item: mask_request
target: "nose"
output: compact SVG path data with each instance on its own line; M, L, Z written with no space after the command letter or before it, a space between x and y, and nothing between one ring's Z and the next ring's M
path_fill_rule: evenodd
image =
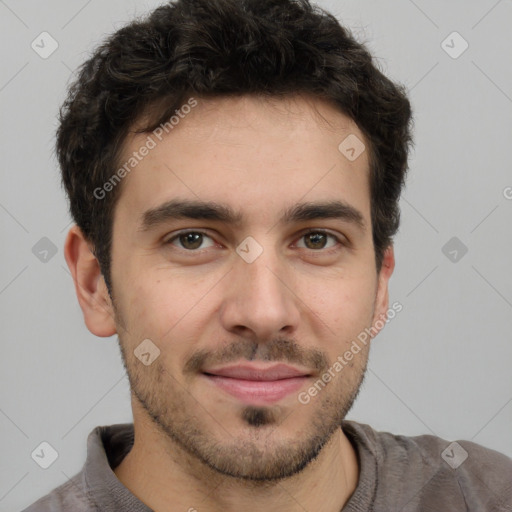
M280 262L278 257L270 254L270 250L265 249L263 253L252 263L248 263L241 258L237 258L225 287L224 299L220 314L223 327L228 331L244 337L261 341L268 341L279 335L293 335L297 329L300 317L300 306L301 302L294 287L291 271L284 262Z

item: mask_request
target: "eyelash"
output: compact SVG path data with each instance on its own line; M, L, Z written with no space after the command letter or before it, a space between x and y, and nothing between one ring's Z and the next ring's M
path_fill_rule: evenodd
M339 250L340 246L345 246L346 244L335 235L327 231L320 229L310 229L300 235L299 240L311 234L322 234L332 238L337 242L337 246L325 249L306 249L314 253L318 253L329 254L338 250ZM192 233L202 235L214 240L208 233L200 230L189 230L187 231L183 231L178 233L164 242L164 245L170 245L181 236ZM188 253L194 254L194 253L198 254L208 249L190 249L178 248L181 250Z

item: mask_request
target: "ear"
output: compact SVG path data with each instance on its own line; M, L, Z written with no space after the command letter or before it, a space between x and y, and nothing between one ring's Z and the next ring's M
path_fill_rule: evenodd
M115 321L114 309L97 259L94 255L89 243L78 226L74 225L69 231L65 242L64 255L75 285L76 294L84 316L85 323L90 332L101 337L111 336L117 332Z
M381 330L384 325L387 318L387 312L389 308L389 296L388 283L394 269L395 264L394 251L393 246L389 245L384 253L381 269L379 273L374 315L372 325L377 332ZM381 328L376 327L376 323L378 325L383 324Z

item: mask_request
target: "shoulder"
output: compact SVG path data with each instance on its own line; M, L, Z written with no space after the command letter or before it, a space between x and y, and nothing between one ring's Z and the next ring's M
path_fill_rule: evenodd
M41 498L22 512L95 512L101 510L112 509L112 503L119 499L135 499L129 492L117 479L111 468L116 467L133 445L134 432L133 423L98 426L91 431L87 439L87 459L81 471L45 496Z
M53 490L48 494L41 498L21 512L66 512L70 511L77 512L92 512L98 510L94 505L90 496L87 495L83 485L83 472L82 471L63 484Z
M512 459L496 451L470 441L461 440L451 441L432 435L407 436L377 431L368 425L347 421L343 425L344 431L349 430L349 436L372 453L378 468L378 478L380 490L388 493L394 489L397 495L406 496L399 505L416 503L420 507L430 506L434 503L440 505L449 503L453 506L452 510L478 511L485 510L509 510L512 503Z
M456 479L467 502L471 504L471 510L512 510L512 459L497 451L469 441L459 440L448 445L442 453L442 457L451 467L445 470L451 473L452 477Z

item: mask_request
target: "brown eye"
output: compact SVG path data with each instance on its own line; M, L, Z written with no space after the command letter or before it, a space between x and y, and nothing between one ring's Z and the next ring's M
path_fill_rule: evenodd
M179 236L180 242L184 248L194 250L192 249L197 249L201 246L202 242L202 234L196 233L188 233Z
M322 231L310 231L310 232L303 234L301 238L305 241L305 248L313 250L320 250L334 247L341 242L337 237L332 234ZM328 241L330 237L335 243L327 248L326 245Z
M305 236L306 246L311 249L320 249L324 248L327 238L324 233L312 233Z
M210 239L211 241L211 237L202 232L198 231L191 231L189 232L181 233L173 237L166 242L166 244L175 245L174 242L179 242L179 247L185 249L189 251L194 251L200 248L204 242L205 238Z

